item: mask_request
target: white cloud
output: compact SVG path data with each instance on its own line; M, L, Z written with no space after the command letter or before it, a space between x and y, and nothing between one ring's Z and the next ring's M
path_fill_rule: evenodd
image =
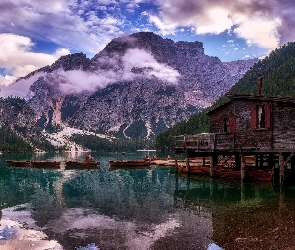
M158 63L154 57L147 51L140 49L128 49L123 57L116 54L111 57L100 57L96 62L111 66L107 70L103 69L99 69L94 72L87 72L80 70L75 70L65 71L62 69L46 74L41 72L34 75L28 79L22 79L8 86L1 87L0 96L5 97L12 95L13 96L19 96L23 98L28 97L29 91L29 87L42 75L46 81L64 93L80 93L84 91L93 92L99 88L103 88L110 84L117 82L134 80L139 77L149 78L153 78L155 77L170 84L178 84L179 73L172 68L164 64ZM133 72L134 68L141 70L140 73ZM120 60L122 63L118 63Z
M0 96L5 98L9 96L17 96L22 98L26 98L29 93L29 89L32 84L40 77L44 75L44 73L38 73L28 79L21 79L18 81L8 85L4 85L2 86L0 85ZM6 81L9 81L10 80L14 81L16 80L13 76L12 79L8 79L11 77L9 76L1 77L0 75L0 84L1 82L2 80L4 84L6 79Z
M170 23L169 21L161 20L159 17L152 15L149 16L149 21L155 25L156 27L160 29L162 35L163 35L175 34L175 29L177 28L177 24L172 22Z
M266 49L273 49L285 42L295 40L295 20L294 15L295 9L294 0L288 0L284 1L278 0L263 0L259 1L253 0L241 1L223 0L225 1L215 0L210 1L202 0L197 1L193 0L186 0L182 1L176 0L158 0L160 10L158 15L150 15L150 20L160 31L162 35L174 34L176 29L180 27L191 27L196 34L219 34L225 31L229 31L234 28L235 33L241 38L247 40L249 44L254 44Z
M125 75L129 76L128 75L129 73L133 67L144 68L150 68L151 70L145 73L146 75L151 77L154 76L162 80L163 81L169 81L167 82L176 84L178 79L180 75L176 70L164 64L158 63L154 57L149 53L144 50L140 49L129 49L126 53L123 58Z
M247 40L247 44L258 44L262 47L267 48L275 48L279 45L280 37L279 33L278 32L278 28L281 24L281 19L277 18L270 20L262 20L258 18L253 17L252 20L247 20L247 22L244 22L239 25L234 31L238 36L243 38ZM259 23L259 25L256 24Z
M139 76L139 75L131 71L134 67L143 69L143 72L140 76L144 76L146 78L150 78L155 77L163 81L169 82L171 84L177 84L178 77L180 76L177 71L166 65L158 63L152 55L144 50L138 49L128 49L122 58L123 65L119 65L120 58L117 54L112 57L101 57L98 62L101 63L110 65L112 69L106 70L99 70L95 72L87 72L79 70L64 71L60 70L53 72L45 77L46 80L53 85L57 86L63 93L79 93L86 91L94 92L98 88L103 88L110 84L120 81L126 81L133 80Z
M5 70L3 75L0 74L0 85L5 85L9 84L18 78L26 75L35 70L50 64L54 63L60 56L64 55L69 54L69 50L65 49L58 49L55 54L52 55L43 53L35 53L31 51L34 45L31 40L27 37L11 34L0 34L0 68L4 68Z
M194 23L199 23L199 24L196 28L196 33L199 34L206 34L208 33L219 34L222 32L231 28L233 24L231 20L230 20L228 16L229 16L228 10L218 7L214 7L216 8L208 9L206 11L206 15L204 15L200 17L192 18L191 23L191 25L194 25Z
M185 26L194 27L195 34L209 34L207 33L219 34L225 30L230 29L233 24L229 16L228 10L217 4L215 6L203 1L185 0L187 1L167 0L158 0L161 7L161 12L160 10L159 16L155 16L151 15L150 20L160 31L162 35L174 34L177 27Z
M0 18L0 33L12 33L36 39L46 39L55 43L61 46L65 46L71 49L79 50L93 55L99 52L114 36L118 36L121 32L120 28L123 24L123 18L120 19L117 15L112 16L108 14L98 17L96 11L99 7L95 1L84 1L80 4L74 0L48 0L42 1L20 0L12 0L0 4L1 13ZM111 1L101 1L102 4L107 4ZM9 24L13 22L13 27Z

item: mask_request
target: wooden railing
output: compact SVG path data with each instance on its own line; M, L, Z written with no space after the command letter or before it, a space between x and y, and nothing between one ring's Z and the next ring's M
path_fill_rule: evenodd
M223 151L230 150L236 150L235 135L235 133L216 133L215 136L215 150Z
M184 151L187 149L192 149L196 151L203 151L226 150L234 150L235 146L235 138L234 133L201 133L203 134L191 135L185 135L177 136L173 137L173 144L174 150L179 151Z

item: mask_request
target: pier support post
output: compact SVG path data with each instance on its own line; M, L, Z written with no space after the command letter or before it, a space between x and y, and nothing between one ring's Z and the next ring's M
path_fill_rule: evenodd
M279 154L279 170L280 174L279 179L280 184L283 184L284 180L284 157L281 151Z
M175 172L178 172L178 154L175 154L175 164L174 169L175 167Z
M210 163L210 177L213 177L214 175L214 155L212 154L209 155Z
M241 153L240 155L240 159L241 173L241 180L244 181L245 177L245 158L244 154Z
M256 154L255 157L255 166L258 167L259 165L259 154Z
M190 171L189 157L189 154L187 149L186 152L186 170L188 174Z
M263 168L264 162L264 155L262 154L260 154L259 158L260 156L260 168Z

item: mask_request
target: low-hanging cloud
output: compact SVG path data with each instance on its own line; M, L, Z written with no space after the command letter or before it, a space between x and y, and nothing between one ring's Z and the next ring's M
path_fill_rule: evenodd
M134 49L128 49L123 58L124 67L124 71L123 78L128 78L132 69L132 68L136 67L137 68L148 68L151 70L147 72L145 74L146 77L156 77L163 81L166 81L172 84L176 84L178 79L179 75L178 71L172 68L167 65L159 63L156 60L151 54L146 51L141 49L136 48Z
M103 57L98 59L97 63L101 63L113 66L107 70L100 69L93 72L88 72L79 70L65 71L60 70L51 74L47 77L47 81L56 86L64 93L80 93L84 91L93 92L99 88L103 88L112 83L126 81L131 81L139 77L148 78L156 78L168 83L169 84L177 84L180 74L174 69L164 64L158 63L152 55L152 54L144 50L135 48L127 50L120 61L120 56L116 54L111 57ZM131 70L135 68L142 69L142 74L138 75Z
M131 81L140 78L152 79L155 78L167 83L168 84L177 84L180 76L177 70L174 69L167 65L157 62L151 53L141 49L136 48L132 49L128 49L124 55L114 54L110 57L106 56L98 58L96 62L99 65L108 65L108 69L103 69L99 67L94 71L73 70L67 71L60 69L54 71L50 73L40 72L35 74L27 79L22 79L8 86L1 86L0 96L4 97L11 96L18 96L23 98L27 98L34 93L29 93L30 86L42 76L44 80L63 93L67 94L71 93L78 94L85 91L92 92L105 87L110 84L125 81Z
M158 63L152 55L152 54L144 50L135 48L127 50L125 54L121 58L117 53L111 57L102 57L97 60L97 64L101 63L110 65L109 69L99 69L94 72L78 70L65 71L60 69L49 74L43 77L45 80L63 93L73 93L77 94L85 91L90 92L94 92L95 90L103 88L110 84L125 81L131 81L138 78L138 77L151 79L156 78L169 84L177 84L180 74L174 69L164 64ZM132 72L134 68L141 70L140 74Z
M226 0L222 1L218 0L198 0L200 1L190 0L181 1L175 0L157 0L161 10L159 15L150 15L150 22L157 26L163 35L174 34L177 28L185 26L194 27L196 34L218 34L228 30L236 33L237 36L248 41L249 44L256 44L263 48L272 49L289 41L295 40L295 20L294 16L295 10L294 0L260 0L238 1Z

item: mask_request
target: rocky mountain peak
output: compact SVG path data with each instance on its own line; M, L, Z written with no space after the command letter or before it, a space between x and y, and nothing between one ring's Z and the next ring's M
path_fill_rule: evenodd
M191 56L199 56L200 54L204 54L203 42L184 42L186 41L175 42L170 39L164 39L160 36L155 34L152 32L139 32L128 36L119 37L112 40L104 49L104 50L97 54L92 60L95 61L100 58L107 56L112 57L117 54L121 56L125 54L128 49L133 49L135 48L142 49L149 52L154 55L155 59L160 62L164 62L162 58L170 54L175 54L177 50L180 53L184 53Z
M88 58L87 58L85 54L81 53L74 53L76 54L71 54L63 56L62 56L54 63L50 66L46 68L46 71L49 73L55 70L62 69L65 71L80 69L83 70L89 70L91 62L92 61Z

